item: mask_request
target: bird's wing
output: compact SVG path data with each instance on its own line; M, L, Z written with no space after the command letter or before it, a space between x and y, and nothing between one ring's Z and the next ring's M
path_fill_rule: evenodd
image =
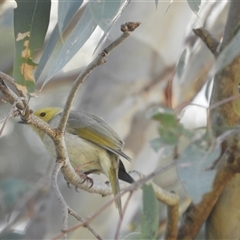
M73 134L80 136L80 137L98 145L98 146L102 147L107 150L121 156L130 161L132 160L127 156L127 155L122 152L122 149L124 144L121 140L117 133L112 130L107 124L104 120L88 113L77 111L75 112L71 112L68 120L67 131L71 132ZM76 120L77 119L81 119L81 124Z

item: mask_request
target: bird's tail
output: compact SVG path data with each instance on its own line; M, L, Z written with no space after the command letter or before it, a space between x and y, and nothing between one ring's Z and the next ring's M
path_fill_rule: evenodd
M112 191L115 197L120 191L120 188L118 178L118 164L116 164L118 161L117 156L113 156L112 158L111 156L111 162L112 160L111 166L108 172L109 180L111 184L112 190ZM119 212L121 219L122 217L122 208L121 199L120 197L115 200L115 204Z

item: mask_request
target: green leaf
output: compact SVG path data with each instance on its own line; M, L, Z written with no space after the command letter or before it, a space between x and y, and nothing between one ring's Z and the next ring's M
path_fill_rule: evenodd
M17 7L14 11L14 23L15 45L15 54L13 76L17 83L22 86L22 90L26 92L35 92L35 85L34 72L36 65L32 60L34 56L34 51L42 47L48 26L50 13L51 1L49 0L35 0L29 1L21 0L17 0Z
M83 0L77 0L79 1L73 0L67 0L69 1L63 0L59 0L58 3L58 25L60 34L62 34L65 29L72 19L82 4L83 2Z
M176 126L175 128L169 127L160 126L159 128L159 132L161 139L162 143L166 144L167 145L176 145L178 142L178 140L182 132L181 133L182 127L180 126Z
M178 160L177 169L178 174L183 185L194 203L198 203L201 199L203 195L211 190L212 184L216 174L216 170L211 168L214 164L215 160L221 155L221 149L219 145L213 148L214 149L209 148L210 144L206 139L198 140L195 144L192 143L187 147Z
M81 48L84 44L87 41L94 31L96 29L97 25L94 19L91 14L91 12L89 6L87 6L84 12L79 21L76 25L72 31L70 35L65 42L56 59L54 65L48 75L44 83L44 84L47 82L66 65Z
M187 51L188 50L184 49L180 57L176 66L176 72L179 79L181 78L186 62L186 59Z
M154 139L149 142L152 149L156 152L158 152L163 146L161 139L162 138L156 138Z
M118 18L124 10L130 1L126 0L116 0L112 1L106 0L100 0L98 1L90 1L89 4L90 10L93 17L98 26L106 33L104 34L108 33L109 30L113 24Z
M197 13L199 10L201 4L201 0L187 0L187 1L189 5L189 6L193 12Z
M43 52L38 66L34 74L37 82L42 72L47 64L49 59L52 54L55 47L60 38L60 36L65 30L69 24L75 14L81 5L83 1L79 1L72 2L74 1L61 1L59 2L58 15L58 22L54 28L48 40Z
M164 126L172 127L178 125L178 121L175 112L171 109L164 107L159 107L155 109L152 109L148 115L155 120L158 121Z
M152 147L155 152L159 152L157 151L161 150L161 154L165 156L171 156L173 151L173 147L175 146L165 144L162 140L161 138L158 138L154 139L149 142L151 147Z
M91 9L92 15L98 25L104 32L103 36L102 36L94 50L94 54L98 48L106 37L109 31L116 20L117 20L128 5L131 0L119 0L111 1L105 0L101 0L97 2L92 1L89 3Z
M147 185L145 184L143 187L143 212L141 226L142 231L141 238L142 239L156 239L159 221L159 212L157 202L152 185L151 184Z
M184 136L188 138L192 138L193 134L190 130L185 129L181 123L179 122L175 113L172 109L167 108L163 107L157 107L159 108L152 109L148 115L158 122L160 122L160 125L158 129L160 137L160 138L152 140L150 143L152 147L155 151L157 151L164 146L173 146L178 144L179 137L183 135Z

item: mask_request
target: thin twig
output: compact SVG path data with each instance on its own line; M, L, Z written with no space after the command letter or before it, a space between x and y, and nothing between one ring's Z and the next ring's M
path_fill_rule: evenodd
M5 79L3 80L7 81L15 87L18 92L19 90L17 86L16 83L13 78L6 74L0 71L0 78Z
M145 177L143 177L143 175L139 173L138 175L142 177L141 179L133 183L128 187L124 189L125 190L121 192L116 195L93 214L89 217L83 222L67 229L66 231L55 236L54 239L57 239L62 237L64 233L73 231L87 224L88 224L107 208L108 208L110 204L112 204L115 200L128 192L133 192L155 176L169 169L176 164L176 161L172 161L161 167L159 168L150 174ZM163 202L167 204L167 199L171 200L170 201L168 205L173 206L176 201L176 196L175 194L173 198L164 196L163 197L159 197L162 191L163 192L161 188L155 184L153 184L154 189L156 196L158 199L162 199L166 202ZM168 193L171 195L172 197L172 193ZM134 171L134 172L138 173L135 171Z
M4 81L6 81L12 85L13 85L18 94L19 94L20 98L22 98L21 100L26 108L28 104L27 105L26 95L19 89L19 85L15 82L13 78L6 74L0 71L0 78L4 79Z
M117 228L114 239L116 240L118 239L121 226L122 222L122 218L120 218L118 222ZM123 217L125 213L130 200L132 196L133 192L131 191L128 196L125 204L123 210L123 215L122 213Z
M51 181L52 179L52 186L57 196L59 201L62 206L63 216L63 230L67 229L68 227L68 207L60 191L57 183L57 179L58 173L59 173L62 166L63 166L63 162L56 162L55 166L53 171ZM67 239L67 234L65 233L62 238L63 239Z
M0 78L0 90L4 95L5 97L7 102L11 103L12 105L16 103L16 107L20 110L24 110L25 107L21 99L6 85L3 78L1 76Z
M235 100L239 99L240 97L239 93L238 95L234 95L226 98L222 100L215 103L211 104L211 106L209 106L209 110L211 110L220 106L227 103L232 101Z
M78 221L82 222L85 220L80 216L73 210L69 207L68 208L68 213L77 219ZM85 226L97 239L102 240L104 239L97 233L96 232L89 224L86 224Z

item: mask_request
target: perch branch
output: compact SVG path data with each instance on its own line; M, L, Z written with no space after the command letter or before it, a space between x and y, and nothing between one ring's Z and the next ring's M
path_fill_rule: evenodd
M75 230L90 223L92 220L106 209L108 208L110 204L112 204L115 200L123 195L128 192L133 192L155 176L163 172L164 172L173 166L177 162L173 161L159 168L150 174L146 176L138 172L134 171L140 178L140 179L124 189L123 191L119 193L106 203L91 216L89 217L83 222L71 227L54 237L54 239L57 239L62 237L64 233L67 233ZM158 200L171 207L175 206L175 208L174 213L178 207L179 200L178 199L177 195L168 192L162 189L157 185L153 183L152 183L155 194ZM173 222L174 224L176 220L174 217L174 221L172 218L171 226L171 228L169 224L169 229L174 227ZM170 210L173 211L173 208ZM174 231L177 232L177 229Z
M121 26L121 31L124 33L112 43L99 54L81 73L75 81L66 101L61 119L59 123L58 130L61 132L63 132L66 126L67 121L69 116L70 110L71 107L74 99L81 85L92 71L94 69L98 66L104 64L106 61L106 57L109 53L123 42L130 34L130 32L132 32L141 24L138 22L127 22Z

